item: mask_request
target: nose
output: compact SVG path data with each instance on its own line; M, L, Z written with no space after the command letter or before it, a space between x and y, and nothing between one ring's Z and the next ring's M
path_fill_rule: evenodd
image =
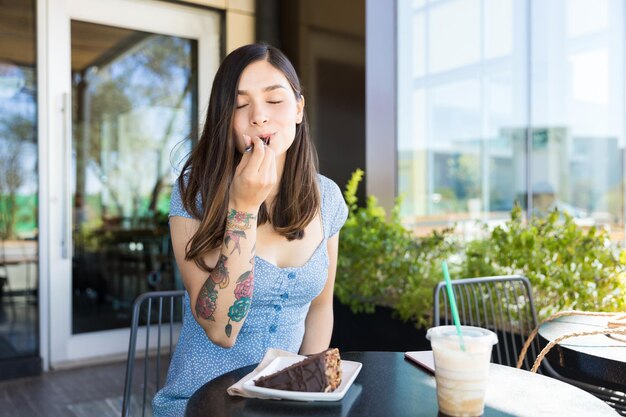
M251 124L254 126L262 126L268 122L268 118L267 113L264 109L264 106L255 105L253 110L253 114L251 116Z

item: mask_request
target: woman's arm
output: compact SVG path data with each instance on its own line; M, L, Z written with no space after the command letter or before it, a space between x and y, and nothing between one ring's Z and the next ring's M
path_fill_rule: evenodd
M190 295L192 311L196 320L200 324L211 341L219 346L227 348L233 345L248 312L251 300L254 280L254 246L256 239L256 217L250 213L238 212L232 209L228 216L239 220L228 222L224 241L220 249L212 252L205 260L208 265L214 266L211 273L204 272L192 261L185 260L185 247L197 229L199 224L197 220L180 217L172 217L169 222L175 256L186 288Z
M312 301L305 322L305 332L302 344L299 353L305 355L321 352L329 347L332 334L334 317L333 314L333 300L334 286L337 264L339 233L328 239L327 245L329 261L328 272L328 277L324 288L320 294Z
M192 312L195 318L212 342L222 347L228 348L233 346L250 308L254 283L254 261L258 210L276 181L275 155L270 148L265 148L260 138L254 138L255 149L250 153L245 153L237 168L229 194L229 206L223 242L220 248L205 256L205 263L214 267L210 273L203 271L191 260L185 260L187 244L198 229L199 221L180 217L171 217L170 228L175 257L186 288L190 296Z

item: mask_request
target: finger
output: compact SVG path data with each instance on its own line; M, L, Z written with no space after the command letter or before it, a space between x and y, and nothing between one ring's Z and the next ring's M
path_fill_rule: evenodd
M258 172L259 169L263 161L265 155L265 151L266 151L264 142L256 135L252 140L254 147L250 153L251 155L248 163L246 168L248 168L254 172Z
M251 156L251 152L247 150L248 148L252 149L252 139L248 136L244 134L243 136L244 146L246 146L246 149L242 155L242 157L239 163L236 168L235 174L238 175L243 171L248 164Z
M263 176L266 180L270 180L271 165L275 159L275 152L269 147L265 147L265 153L264 158L259 168L259 174Z
M251 154L252 153L248 152L243 154L241 159L235 170L235 175L240 175L244 169L248 166L250 158L251 158Z
M245 149L244 150L245 153L251 152L253 148L253 144L252 139L251 137L245 134L243 134L242 137L243 137L244 145Z

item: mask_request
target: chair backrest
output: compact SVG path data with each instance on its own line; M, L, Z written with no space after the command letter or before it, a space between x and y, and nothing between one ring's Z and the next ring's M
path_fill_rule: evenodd
M183 302L185 291L181 290L174 291L162 291L148 292L141 295L135 300L133 307L131 329L122 408L122 417L129 417L132 410L134 415L151 416L151 401L154 395L163 385L176 341L183 312ZM134 380L140 383L133 384Z
M537 318L533 301L531 286L529 280L522 276L512 275L475 278L456 280L452 281L452 286L459 314L461 324L486 328L495 332L498 336L498 342L494 347L492 355L492 362L514 367L527 337L537 325ZM434 292L433 326L454 324L444 280L436 285ZM523 365L524 369L530 370L533 364L534 359L540 351L539 343L535 340L528 350Z
M515 275L511 276L497 276L455 280L451 282L458 310L461 324L487 328L498 334L498 343L493 347L492 362L504 365L515 366L525 341L538 323L529 280L525 277ZM591 393L609 404L621 415L626 416L626 393L616 391L588 383L567 378L561 375L544 359L538 372L578 387ZM444 280L434 288L433 326L453 324L453 321ZM535 359L541 350L539 339L535 337L524 358L522 367L527 370L531 369Z

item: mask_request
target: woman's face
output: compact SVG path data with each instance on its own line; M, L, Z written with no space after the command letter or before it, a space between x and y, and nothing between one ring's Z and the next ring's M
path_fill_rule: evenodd
M303 118L304 98L297 99L287 79L282 72L274 67L268 62L264 60L252 63L245 68L240 77L233 120L233 128L236 139L236 146L239 152L243 153L246 147L250 145L251 137L258 136L268 144L278 157L284 157L295 137L296 124L301 123ZM244 135L250 136L244 140Z

